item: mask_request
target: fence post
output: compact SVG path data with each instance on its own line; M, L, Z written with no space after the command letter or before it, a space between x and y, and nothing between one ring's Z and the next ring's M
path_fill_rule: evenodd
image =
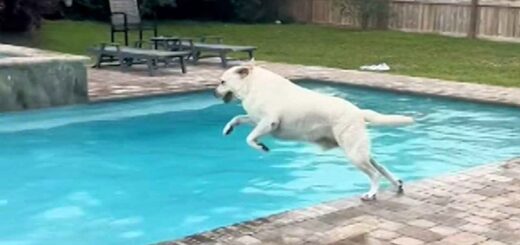
M314 0L309 0L308 3L310 7L310 8L309 15L310 13L309 23L314 23Z
M468 33L468 37L471 38L476 38L478 30L478 26L479 6L479 0L471 0L470 11L470 20Z

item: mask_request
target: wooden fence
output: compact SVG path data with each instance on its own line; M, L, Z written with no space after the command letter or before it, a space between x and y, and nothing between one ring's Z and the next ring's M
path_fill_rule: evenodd
M437 33L454 36L466 36L498 40L513 41L520 41L520 0L390 0L390 19L388 25L390 29L403 31L416 32ZM339 7L334 0L284 0L281 9L284 14L299 22L358 27L359 23L356 18L342 15Z

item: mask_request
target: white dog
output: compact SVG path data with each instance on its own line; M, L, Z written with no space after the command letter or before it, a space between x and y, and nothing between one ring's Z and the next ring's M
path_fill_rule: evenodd
M224 136L230 134L235 126L245 123L251 124L255 127L247 137L247 144L256 149L267 153L270 149L259 141L260 137L268 134L281 139L311 142L317 144L325 149L341 147L354 165L367 174L371 181L371 189L362 196L362 200L374 200L379 188L379 176L382 175L390 181L397 189L398 193L403 192L402 181L397 179L384 167L371 158L370 149L370 140L367 134L366 124L375 125L399 125L413 123L413 118L396 115L383 115L370 110L363 110L343 99L325 95L300 87L281 76L253 64L233 67L223 73L220 84L215 91L216 96L222 98L226 103L234 99L241 100L247 115L238 115L228 122L223 131Z

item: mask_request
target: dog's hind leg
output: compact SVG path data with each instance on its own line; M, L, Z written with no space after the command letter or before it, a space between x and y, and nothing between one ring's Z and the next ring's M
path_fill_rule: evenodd
M379 190L379 174L376 169L375 171L374 169L359 167L364 165L362 164L358 164L354 163L354 159L352 162L369 177L371 186L370 187L369 191L361 196L361 200L364 201L369 201L376 200L376 196Z
M267 152L270 150L267 146L260 142L258 142L258 139L262 136L269 134L279 126L279 122L277 120L267 119L262 119L253 130L247 137L247 144L254 148L261 151Z
M378 163L372 158L370 158L370 162L378 171L380 173L394 185L397 189L397 193L400 194L404 192L403 187L403 182L399 179L398 179L386 168Z
M231 119L226 125L223 130L223 135L228 135L233 131L234 127L238 126L238 125L246 123L253 124L254 124L254 121L247 115L238 115Z
M361 197L362 201L376 200L376 195L379 189L379 172L370 162L370 142L367 135L365 126L363 121L353 123L349 126L336 126L333 130L338 143L352 163L369 177L371 186L368 192Z

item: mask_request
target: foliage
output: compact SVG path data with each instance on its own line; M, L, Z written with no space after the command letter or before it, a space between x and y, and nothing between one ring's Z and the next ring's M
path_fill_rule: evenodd
M72 19L83 19L104 20L108 20L110 15L109 4L108 0L74 0L72 6L65 10L65 16Z
M110 15L109 0L75 0L71 8L66 10L66 17L73 19L89 19L100 20L104 21L109 20ZM150 17L154 16L156 11L158 11L162 8L175 7L176 3L176 0L138 0L141 15L146 17Z
M365 30L372 26L381 29L385 29L387 28L390 10L389 0L336 0L335 3L340 9L342 15L349 16L357 19L360 24L362 29Z
M142 0L140 6L141 15L149 16L153 16L158 9L166 7L175 7L176 5L176 1L174 0Z
M278 12L277 10L279 2L275 0L231 0L232 5L235 13L238 20L248 22L260 22L273 21L278 18Z
M51 0L0 0L0 30L8 32L23 32L30 31L36 28L39 28L41 23L42 17L42 13L49 4L50 4Z
M277 0L138 0L141 15L146 18L173 19L218 20L224 21L235 20L248 22L273 21L277 18ZM110 15L108 0L75 0L72 8L68 9L66 16L72 19L91 19L107 21Z

